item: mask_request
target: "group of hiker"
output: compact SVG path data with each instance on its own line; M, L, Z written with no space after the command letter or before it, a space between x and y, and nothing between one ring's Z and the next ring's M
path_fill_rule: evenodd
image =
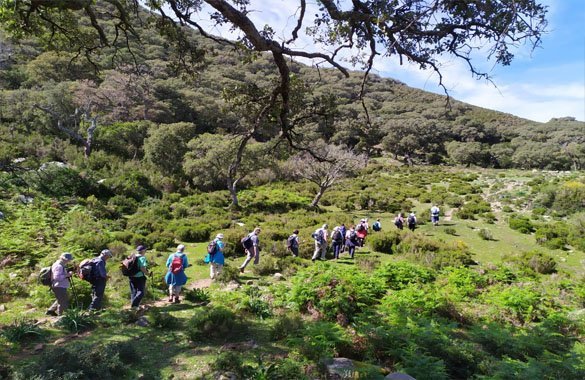
M334 259L338 259L345 251L353 260L356 247L363 247L370 228L367 217L358 223L347 227L343 223L334 227L330 234L328 230L329 226L325 223L312 234L315 247L311 261L324 260L330 244ZM73 272L68 270L67 266L73 259L73 255L65 251L47 271L47 282L54 294L56 299L45 314L54 316L60 315L69 307L68 289L72 284ZM114 255L110 250L104 248L96 258L83 260L80 264L79 275L91 284L91 300L89 311L101 310L108 275L105 263ZM150 273L146 256L147 247L139 244L133 254L122 262L122 273L129 278L130 296L130 307L138 309L145 293L147 277ZM169 303L181 303L180 296L182 288L187 282L185 271L189 264L184 245L179 243L175 252L169 255L166 262L167 272L164 278L168 287ZM221 273L225 264L223 234L218 233L208 246L205 262L210 265L210 279L216 279ZM245 260L238 268L242 274L252 259L255 266L260 262L260 243L259 236L261 229L257 227L241 240L246 256ZM398 214L394 221L395 226L402 230L405 222L409 229L414 231L417 221L415 213L411 212L405 221L402 213ZM287 250L295 257L299 257L299 230L295 229L287 240ZM434 226L438 225L440 209L434 204L431 210L431 221ZM383 229L379 218L372 224L371 229L376 232Z

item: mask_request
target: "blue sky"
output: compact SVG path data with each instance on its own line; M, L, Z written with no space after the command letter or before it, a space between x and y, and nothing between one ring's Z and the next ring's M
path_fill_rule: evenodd
M515 53L515 58L510 66L496 66L482 58L474 62L490 73L494 84L472 78L464 62L446 59L442 63L443 81L453 98L478 106L508 113L536 121L545 122L555 117L571 116L585 122L585 0L539 0L549 7L548 22L548 33L543 36L541 47L531 52L525 47L520 47ZM294 15L298 8L298 2L294 0L252 0L249 9L253 10L250 16L260 28L266 23L271 25L278 36L286 36L294 26L296 22ZM385 77L395 78L410 86L443 94L443 89L437 86L437 79L431 72L421 71L417 67L406 65L400 66L396 59L377 59L373 72ZM308 37L301 37L297 46L311 50L319 49L314 47ZM236 38L235 34L229 32L225 29L215 29L211 32L227 38ZM307 16L312 14L310 7L315 7L315 1L308 0Z

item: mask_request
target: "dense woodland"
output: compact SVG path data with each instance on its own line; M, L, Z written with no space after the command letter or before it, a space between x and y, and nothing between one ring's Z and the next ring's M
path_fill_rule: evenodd
M418 379L585 379L585 123L566 116L540 124L411 88L395 80L369 75L361 98L363 73L353 71L348 79L338 70L311 67L291 62L290 139L284 139L277 108L269 109L265 120L254 120L280 76L268 56L205 38L190 29L152 28L157 19L141 10L141 23L126 41L87 53L72 40L35 38L0 32L0 372L0 379L300 379L339 378L382 379L391 372L405 372ZM54 297L37 279L38 271L68 250L78 263L105 248L112 250L104 313L87 314L89 284L77 279L73 307L64 317L52 319L43 316ZM382 218L383 232L372 234L354 259L312 263L312 232L324 223L349 225L364 217ZM128 309L128 283L116 266L138 244L147 245L153 274L148 283L147 311ZM166 304L165 259L179 242L187 245L190 284L184 289L185 303ZM227 264L219 280L201 285L210 271L202 260L208 241L219 232L225 235ZM240 274L237 268L245 256L239 240L256 226L261 226L261 263ZM397 212L417 212L420 224L414 232L397 230L391 223ZM301 231L300 258L291 257L283 243L295 227ZM438 228L428 222L431 203L443 210ZM104 11L100 20L109 34L117 27ZM332 370L331 362L344 357L352 365Z

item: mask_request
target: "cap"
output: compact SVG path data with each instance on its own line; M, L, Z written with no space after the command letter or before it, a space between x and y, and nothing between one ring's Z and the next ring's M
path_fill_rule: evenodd
M221 233L218 233L216 236L217 239L223 239L224 237L225 236Z
M111 257L113 256L112 252L108 249L105 249L101 251L101 255Z
M328 224L323 224L322 228L326 229L327 227L328 229Z
M177 251L181 252L184 251L185 247L185 245L181 244L180 243L177 247Z
M69 261L73 260L73 255L71 253L65 252L60 256L60 258Z
M136 247L136 251L146 251L147 248L144 246L142 245L140 245Z

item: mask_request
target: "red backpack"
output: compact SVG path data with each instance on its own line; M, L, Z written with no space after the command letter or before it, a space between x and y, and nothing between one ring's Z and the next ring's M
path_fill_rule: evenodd
M182 256L176 255L174 255L173 259L169 268L170 271L174 274L176 274L183 270L183 261Z

